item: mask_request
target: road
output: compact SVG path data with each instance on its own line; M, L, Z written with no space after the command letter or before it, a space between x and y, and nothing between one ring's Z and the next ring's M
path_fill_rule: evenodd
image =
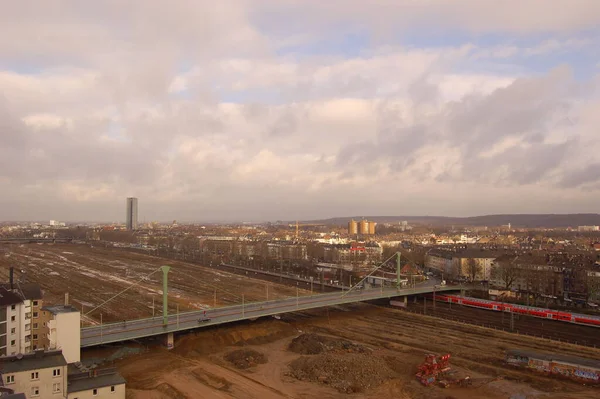
M163 316L152 318L133 320L83 328L81 330L81 347L89 347L108 343L117 342L164 334L170 332L180 331L273 315L342 304L433 292L433 286L418 286L414 288L405 288L399 289L393 288L345 291L306 296L300 296L261 302L250 303L212 309L204 311L195 311L168 315L168 325L163 325ZM454 291L462 289L456 285L449 287L438 287L436 291ZM199 319L208 319L200 322Z

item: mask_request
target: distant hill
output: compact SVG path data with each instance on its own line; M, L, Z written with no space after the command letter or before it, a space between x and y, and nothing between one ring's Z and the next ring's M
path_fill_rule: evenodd
M352 219L357 220L366 219L380 223L398 223L402 221L407 221L410 223L414 223L439 226L498 226L510 224L514 227L523 228L562 228L571 227L575 228L584 225L600 225L600 214L507 214L503 215L489 215L470 217L417 216L366 216L340 217L318 220L306 221L302 223L317 223L331 225L345 225Z

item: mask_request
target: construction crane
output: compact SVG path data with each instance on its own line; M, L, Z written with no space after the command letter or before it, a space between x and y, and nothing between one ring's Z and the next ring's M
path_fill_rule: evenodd
M324 224L318 223L304 223L300 224L299 221L296 221L295 224L291 224L291 223L287 226L291 227L295 227L295 238L298 239L299 237L299 227L318 227L325 226Z

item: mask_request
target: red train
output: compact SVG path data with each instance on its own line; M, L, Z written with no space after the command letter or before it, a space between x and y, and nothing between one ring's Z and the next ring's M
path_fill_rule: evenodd
M453 303L493 311L502 311L512 313L527 315L535 317L572 323L595 327L600 327L600 317L596 316L547 309L486 300L468 297L464 297L452 295L436 295L436 300L442 302Z

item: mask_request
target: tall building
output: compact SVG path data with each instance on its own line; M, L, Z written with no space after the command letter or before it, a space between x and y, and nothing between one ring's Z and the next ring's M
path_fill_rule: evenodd
M368 224L368 234L370 235L374 235L375 233L377 223L372 221L369 221Z
M351 235L357 235L358 233L358 223L354 220L352 220L348 222L348 234Z
M359 223L359 234L366 235L370 234L369 233L369 223L368 221L363 219Z
M40 286L35 283L21 283L13 280L14 271L12 267L10 269L10 282L7 284L0 284L0 357L5 356L15 355L19 353L27 353L32 351L32 330L36 330L38 326L38 316L37 311L31 309L37 309L41 302L42 294ZM33 338L34 342L38 337L34 331ZM32 312L34 324L32 329Z
M130 196L127 200L126 226L127 230L136 230L138 226L138 199Z

